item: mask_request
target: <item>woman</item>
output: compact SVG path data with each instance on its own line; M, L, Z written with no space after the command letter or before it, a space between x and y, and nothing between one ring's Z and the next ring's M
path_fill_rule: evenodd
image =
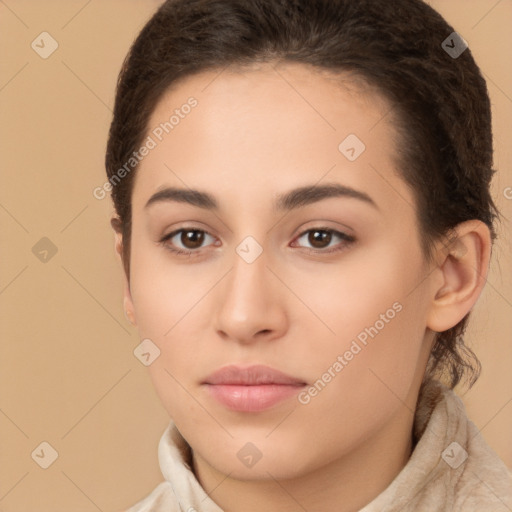
M420 0L346 0L301 2L294 0L177 0L165 2L139 34L121 70L105 163L115 208L116 248L125 268L125 312L143 339L139 351L171 420L159 444L159 460L165 481L129 511L254 511L258 510L429 511L511 510L512 486L509 470L485 442L451 389L465 377L473 383L480 365L462 339L469 314L485 284L497 212L488 189L493 175L490 105L484 80L464 40L433 10Z

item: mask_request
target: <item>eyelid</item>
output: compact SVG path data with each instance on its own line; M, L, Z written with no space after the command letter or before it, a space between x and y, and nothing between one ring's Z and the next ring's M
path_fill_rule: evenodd
M309 231L314 230L322 230L339 233L348 236L355 236L353 228L346 224L339 222L335 222L327 219L323 219L319 218L309 222L302 224L301 228L296 230L297 235L296 233L295 237L299 236Z

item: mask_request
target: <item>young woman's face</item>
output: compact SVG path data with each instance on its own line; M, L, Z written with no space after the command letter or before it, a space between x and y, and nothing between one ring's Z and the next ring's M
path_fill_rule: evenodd
M241 72L207 72L188 78L165 95L153 113L146 136L148 150L138 168L133 193L133 219L131 245L131 293L126 296L127 307L132 308L142 339L149 338L161 352L149 368L156 390L177 427L193 449L196 459L223 473L240 479L291 478L387 440L391 452L397 440L409 436L415 401L432 342L428 324L432 285L429 268L422 254L412 191L398 175L395 160L399 143L388 120L389 104L353 81L343 84L296 63ZM291 377L282 380L270 372L243 372L253 365L264 365ZM229 365L242 370L216 378L211 375ZM179 197L171 188L187 194Z

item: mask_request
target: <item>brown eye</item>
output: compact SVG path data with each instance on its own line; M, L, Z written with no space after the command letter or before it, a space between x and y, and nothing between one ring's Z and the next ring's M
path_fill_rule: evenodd
M308 242L315 248L323 248L327 246L330 242L332 238L332 233L327 231L319 230L311 230L308 235Z
M335 252L335 251L343 249L351 243L355 241L355 237L351 236L339 231L328 228L312 228L304 232L298 237L294 243L294 247L296 244L314 252L323 253ZM305 241L308 245L304 246L296 243L302 240ZM331 244L331 242L335 242L338 238L338 243Z
M205 235L204 231L196 230L182 230L180 240L184 247L188 249L196 249L200 247L204 241Z
M162 238L160 242L163 246L172 252L179 254L184 254L191 255L199 252L205 245L206 238L209 237L213 240L210 244L215 241L214 237L205 231L204 230L188 228L181 228L170 233Z

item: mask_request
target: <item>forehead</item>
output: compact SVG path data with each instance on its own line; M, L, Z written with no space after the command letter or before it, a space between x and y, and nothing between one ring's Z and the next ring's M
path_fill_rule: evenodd
M234 125L241 127L239 120L250 121L251 129L262 128L269 133L274 125L287 126L289 130L294 126L303 133L317 131L323 134L345 130L349 124L354 131L365 132L389 112L390 107L379 90L354 73L343 72L335 74L329 71L302 64L283 62L276 64L265 63L242 67L230 67L219 70L210 70L180 79L169 88L157 104L148 123L148 132L163 121L168 120L172 110L177 109L193 96L201 106L193 112L205 128L216 127L223 131ZM199 123L194 123L194 129L197 134ZM303 121L302 125L297 126L297 120Z
M208 189L217 188L233 194L251 192L255 200L264 185L277 192L288 189L300 183L316 183L326 175L348 186L368 188L370 182L383 186L379 173L392 174L388 179L395 180L396 135L388 115L390 106L379 92L354 75L325 73L304 65L286 63L278 65L265 64L242 69L213 70L190 76L176 83L162 96L151 116L145 135L155 140L155 146L139 165L135 187L146 199L160 186L172 184ZM189 107L192 97L195 107ZM395 185L404 188L405 183Z

